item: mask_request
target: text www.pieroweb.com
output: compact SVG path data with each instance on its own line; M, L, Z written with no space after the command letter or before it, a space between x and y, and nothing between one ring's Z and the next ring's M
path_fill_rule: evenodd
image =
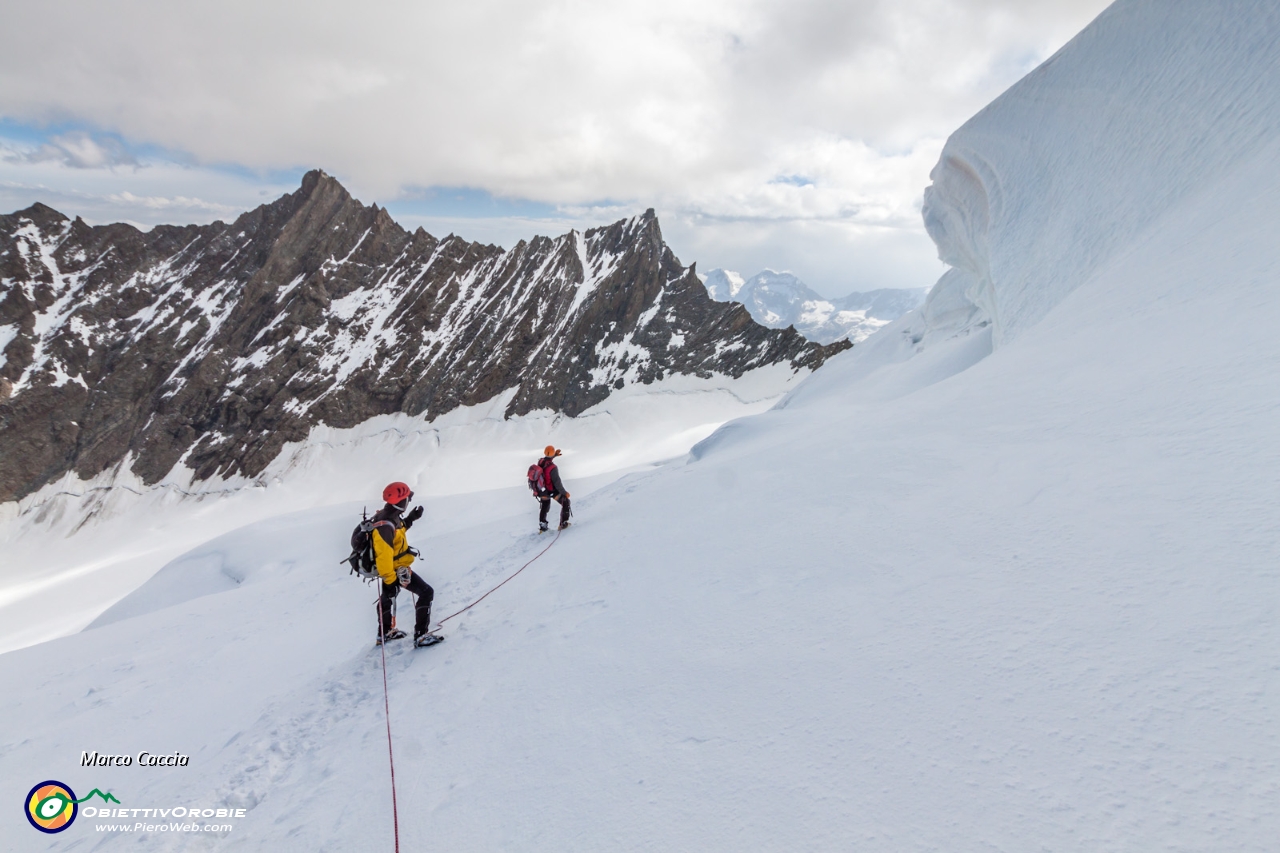
M230 832L233 828L232 824L209 824L181 823L173 822L166 824L154 824L138 822L132 825L126 824L95 824L95 830L101 832Z
M233 824L217 822L204 822L200 819L244 817L246 809L187 809L179 807L172 809L133 809L127 808L99 809L96 814L86 814L86 817L109 818L130 818L145 817L151 820L135 820L131 822L96 823L95 828L97 832L178 833L200 833L204 832L225 833L233 830ZM182 820L154 821L158 817L182 818Z

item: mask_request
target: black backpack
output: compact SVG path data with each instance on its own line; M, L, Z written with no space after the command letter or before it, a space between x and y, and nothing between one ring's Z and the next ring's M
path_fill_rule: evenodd
M354 529L351 535L351 554L339 563L349 563L352 573L363 579L370 580L378 577L371 536L376 527L386 525L394 528L394 524L387 520L376 521L368 518L366 513L362 513L362 520Z

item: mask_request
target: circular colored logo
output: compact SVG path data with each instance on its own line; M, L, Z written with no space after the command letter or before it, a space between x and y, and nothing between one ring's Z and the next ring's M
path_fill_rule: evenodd
M28 821L37 829L46 833L56 833L64 830L70 826L78 814L78 807L74 793L69 787L58 781L50 780L38 784L32 788L26 799L26 813Z

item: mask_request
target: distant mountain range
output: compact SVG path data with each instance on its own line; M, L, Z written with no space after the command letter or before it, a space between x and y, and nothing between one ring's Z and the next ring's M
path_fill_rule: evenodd
M296 191L228 222L199 226L159 226L146 233L124 223L93 227L40 204L0 218L0 502L22 498L72 470L86 480L120 463L150 485L181 464L198 479L257 475L291 442L304 440L313 426L352 427L380 414L402 413L432 417L511 392L507 417L544 409L575 417L620 389L677 375L738 377L756 368L780 363L808 371L848 345L818 346L795 332L762 328L743 309L710 300L692 266L683 266L664 242L653 210L600 228L520 242L510 249L404 230L379 206L364 206L324 172L312 171Z
M792 326L810 341L827 344L844 339L857 344L883 326L922 304L929 289L881 289L830 299L822 297L791 273L766 270L746 279L738 273L721 269L714 269L701 278L709 294L716 301L742 303L758 323L770 328L783 329Z

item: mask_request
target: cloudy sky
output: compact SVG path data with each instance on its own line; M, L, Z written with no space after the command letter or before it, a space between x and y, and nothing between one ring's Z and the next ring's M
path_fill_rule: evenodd
M943 142L953 129L1068 40L1108 4L1103 0L556 0L471 0L467 2L156 2L152 0L40 3L0 0L0 211L14 211L38 200L91 222L206 222L229 217L295 188L304 170L323 167L364 202L383 204L405 226L507 245L522 237L596 225L655 207L668 241L683 261L753 273L767 267L792 270L827 296L876 287L929 286L941 269L919 221L919 201Z

